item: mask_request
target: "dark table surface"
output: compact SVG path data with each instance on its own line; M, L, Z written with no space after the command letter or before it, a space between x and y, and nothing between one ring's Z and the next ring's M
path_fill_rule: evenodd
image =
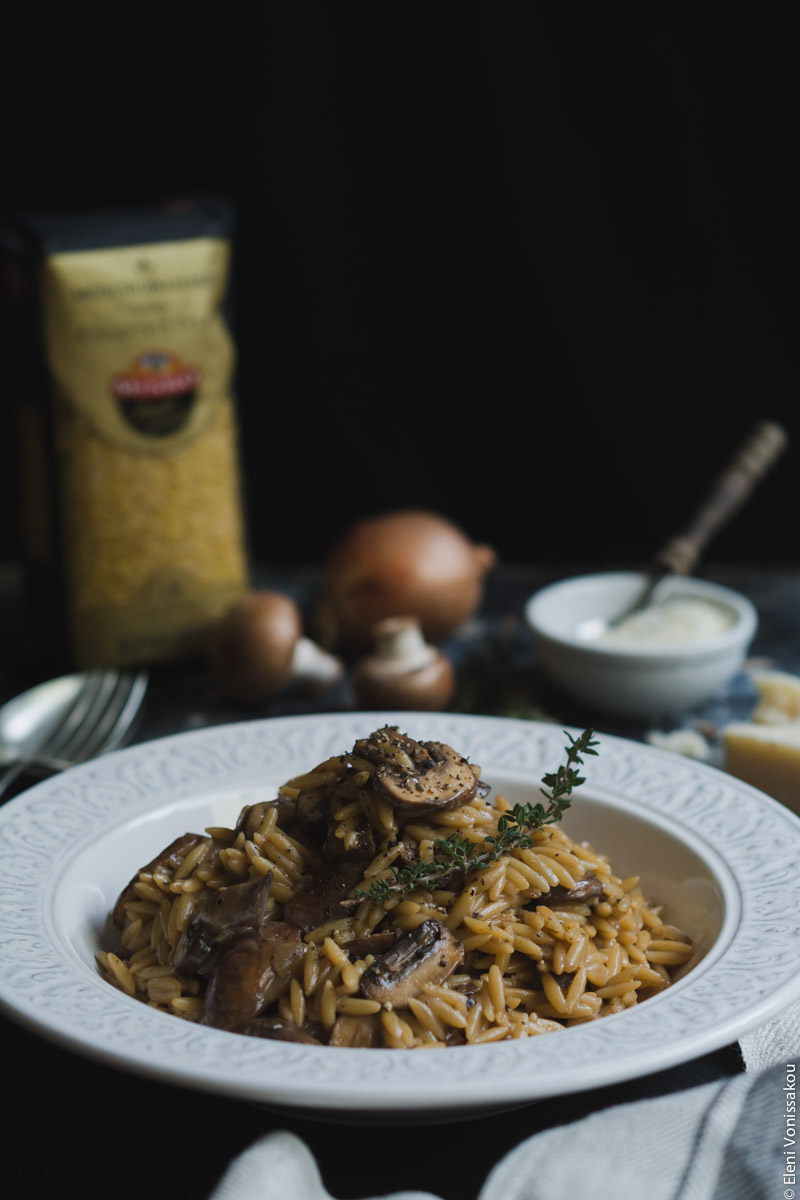
M738 1045L643 1079L523 1106L508 1112L441 1125L423 1153L397 1154L398 1128L309 1119L130 1075L65 1050L33 1034L4 1015L0 1017L0 1051L10 1102L0 1194L10 1200L27 1200L74 1189L85 1196L133 1197L155 1183L161 1195L208 1197L231 1159L268 1130L291 1130L303 1138L317 1159L326 1186L338 1200L349 1200L406 1189L426 1190L449 1200L472 1200L478 1193L491 1166L527 1136L615 1104L675 1091L736 1074L743 1069ZM483 607L471 625L444 646L456 665L459 683L454 710L552 719L570 726L593 725L604 732L643 741L649 728L583 713L540 675L534 645L521 617L525 598L545 583L573 571L544 567L502 567L489 579ZM254 711L234 708L221 697L204 662L155 668L136 741L225 722L293 713L354 709L355 703L348 680L323 699L286 694ZM721 566L705 568L702 576L738 589L754 601L761 621L750 654L766 665L800 674L800 569ZM35 679L21 634L21 591L18 571L0 568L0 702ZM714 743L713 732L728 720L746 718L756 694L744 672L710 703L659 728L701 727ZM319 579L314 569L271 570L257 574L257 583L293 594L305 613L312 613Z

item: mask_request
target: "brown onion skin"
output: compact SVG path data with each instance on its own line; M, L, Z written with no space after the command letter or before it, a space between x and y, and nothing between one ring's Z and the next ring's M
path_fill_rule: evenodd
M442 515L422 510L405 509L357 521L333 547L325 564L321 602L318 613L319 638L326 646L354 650L368 644L375 625L386 618L400 615L416 617L427 640L438 643L456 631L480 606L486 574L497 560L490 546L473 544L459 527Z
M226 611L212 632L209 652L212 671L219 686L231 699L244 704L254 704L277 693L289 679L294 648L302 632L302 619L298 607L291 598L278 592L253 590L246 593Z

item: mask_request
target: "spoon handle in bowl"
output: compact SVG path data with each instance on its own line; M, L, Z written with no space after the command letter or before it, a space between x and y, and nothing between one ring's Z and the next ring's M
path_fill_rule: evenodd
M655 556L654 563L665 570L680 575L689 575L700 555L721 526L727 523L749 496L756 485L768 472L788 444L788 437L783 427L773 421L765 421L758 424L714 482L682 533L668 540Z

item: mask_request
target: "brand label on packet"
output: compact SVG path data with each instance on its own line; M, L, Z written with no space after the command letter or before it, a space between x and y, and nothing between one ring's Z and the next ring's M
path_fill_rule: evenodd
M168 453L206 429L216 407L228 393L234 357L232 340L220 313L229 269L229 245L221 239L203 238L167 243L58 253L46 259L42 269L42 297L46 351L59 402L83 416L100 436L123 449L147 454Z

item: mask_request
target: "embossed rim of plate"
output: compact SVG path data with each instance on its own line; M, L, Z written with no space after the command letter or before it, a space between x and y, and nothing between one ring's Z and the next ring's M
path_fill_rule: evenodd
M69 861L131 820L179 807L194 795L250 788L261 778L274 784L351 745L356 738L383 724L398 724L414 737L450 742L485 770L529 773L533 784L562 757L565 741L562 726L499 717L385 712L271 718L180 734L119 751L38 785L0 809L0 1003L13 1019L68 1048L142 1075L278 1107L321 1113L348 1112L403 1118L434 1110L464 1115L619 1082L679 1064L719 1048L774 1016L800 994L800 876L796 869L800 844L800 819L769 797L709 766L600 732L600 756L586 760L587 786L626 802L677 832L684 828L692 848L712 866L723 863L741 897L741 910L721 949L663 995L624 1013L557 1034L435 1053L312 1047L261 1041L193 1025L149 1008L110 988L64 939L58 912ZM722 870L719 881L734 909L739 907Z

